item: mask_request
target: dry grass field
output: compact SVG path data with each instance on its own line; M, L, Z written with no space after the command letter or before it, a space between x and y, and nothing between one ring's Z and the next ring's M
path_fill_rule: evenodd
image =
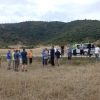
M61 63L59 67L57 66L56 65L53 69L49 63L48 68L48 69L42 66L41 62L41 58L35 58L33 59L33 63L32 65L28 65L28 72L21 72L21 65L19 68L19 72L15 72L11 69L12 70L6 70L6 61L2 62L2 68L0 68L0 100L100 100L100 63L95 63L95 59L93 58L73 58L72 61L68 61L67 58L61 58Z

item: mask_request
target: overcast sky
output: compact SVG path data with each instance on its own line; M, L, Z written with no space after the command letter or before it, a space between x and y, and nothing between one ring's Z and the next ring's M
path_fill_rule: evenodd
M69 22L75 20L87 19L91 19L100 20L100 0L0 0L0 23L11 23L27 21L56 21Z

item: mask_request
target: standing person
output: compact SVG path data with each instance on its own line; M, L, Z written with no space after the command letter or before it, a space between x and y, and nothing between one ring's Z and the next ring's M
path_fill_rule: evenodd
M96 63L98 61L99 57L100 48L97 46L95 46L95 53Z
M80 52L81 58L83 54L84 56L84 45L81 43L79 47L80 51Z
M71 60L72 56L72 51L69 46L67 49L67 52L68 60Z
M0 69L2 66L1 62L2 64L2 56L0 52Z
M24 69L27 73L27 53L24 48L22 52L21 51L22 61L22 72L24 72Z
M71 51L72 53L73 48L70 44L69 48Z
M44 64L46 67L47 69L48 67L48 56L49 54L47 48L45 48L44 57Z
M8 50L7 57L7 70L10 70L11 68L10 69L11 65L11 52L12 51Z
M15 58L14 60L15 49L12 53L12 59L13 67L13 71L15 68Z
M88 54L90 58L91 56L91 45L89 40L87 47L88 49Z
M59 59L60 59L60 55L61 55L59 51L58 52L58 48L57 51L55 53L56 61L59 67L60 62Z
M76 45L75 44L72 46L73 50L73 55L76 56L77 54L76 49Z
M22 64L22 58L20 50L18 50L19 56L19 64Z
M44 59L45 49L43 49L42 54L42 63L44 67Z
M19 61L19 54L17 49L14 55L15 63L15 71L18 71Z
M52 46L51 53L50 52L51 61L51 65L54 67L55 66L54 61L54 57L55 53L54 46Z
M28 52L29 64L32 64L32 60L33 56L32 50L30 50L29 54Z

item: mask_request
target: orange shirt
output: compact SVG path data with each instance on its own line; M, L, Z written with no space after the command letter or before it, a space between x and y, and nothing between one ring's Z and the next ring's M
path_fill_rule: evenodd
M32 52L29 52L28 55L29 58L32 58L33 56Z

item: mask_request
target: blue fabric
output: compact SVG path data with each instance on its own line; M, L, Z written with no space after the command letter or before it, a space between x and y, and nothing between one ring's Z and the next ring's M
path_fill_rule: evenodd
M42 53L42 57L44 57L45 52L43 50Z
M69 46L69 48L72 52L73 47L72 49L72 46Z
M22 58L21 52L19 52L19 58Z
M15 52L14 57L15 61L16 60L20 57L19 56L18 52Z
M25 51L21 52L22 59L27 59L27 53L28 52Z
M7 54L7 59L11 59L11 53L9 51Z

